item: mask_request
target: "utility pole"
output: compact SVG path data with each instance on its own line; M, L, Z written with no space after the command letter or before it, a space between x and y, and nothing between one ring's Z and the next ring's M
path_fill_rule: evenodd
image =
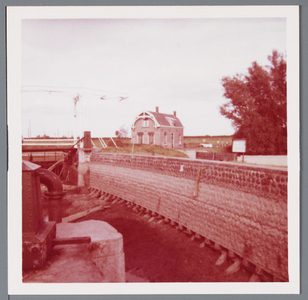
M28 134L29 139L31 136L31 120L29 120L29 123Z
M77 141L78 134L77 127L77 104L79 101L79 96L77 93L77 95L74 99L73 97L74 103L74 142L75 146L73 147L77 148L77 143L76 145Z

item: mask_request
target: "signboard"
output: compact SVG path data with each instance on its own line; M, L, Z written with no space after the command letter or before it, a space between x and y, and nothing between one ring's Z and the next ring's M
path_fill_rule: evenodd
M246 140L234 140L233 143L232 152L245 153L246 151Z

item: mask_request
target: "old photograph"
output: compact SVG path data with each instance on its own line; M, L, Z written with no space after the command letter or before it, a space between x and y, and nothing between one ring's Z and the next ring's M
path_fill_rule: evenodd
M77 284L81 293L172 293L299 293L299 193L298 189L299 151L298 7L269 6L203 7L140 7L8 8L8 113L9 117L11 174L18 184L9 179L9 265L9 288L16 293L69 293L71 284Z

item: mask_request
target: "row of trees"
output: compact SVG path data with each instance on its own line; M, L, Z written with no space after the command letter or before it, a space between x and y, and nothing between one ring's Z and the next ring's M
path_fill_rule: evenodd
M224 96L229 101L220 107L220 113L224 116L231 120L236 132L234 138L246 138L247 154L264 155L278 155L287 153L287 100L286 66L286 62L283 55L274 50L268 58L270 65L266 66L260 66L257 62L253 62L246 75L238 74L232 77L223 77L222 82L224 90Z
M128 135L128 128L126 128L122 125L115 133L116 137L121 138L127 137ZM38 135L35 137L33 138L38 139L51 139L55 137L51 137L45 134L43 135ZM69 138L73 139L74 137L72 136L68 137L63 135L62 137L58 137L58 139L65 139Z
M33 138L35 139L54 139L55 137L51 137L45 134L44 135L40 136L42 135L37 135L37 136ZM65 139L72 138L73 140L73 136L69 137L63 135L62 137L57 137L59 139Z

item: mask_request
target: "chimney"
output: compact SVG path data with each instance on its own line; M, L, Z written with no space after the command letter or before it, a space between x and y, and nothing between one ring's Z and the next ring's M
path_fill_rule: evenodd
M156 106L156 113L159 113L159 108L160 107Z
M175 118L176 116L176 112L175 110L173 114L174 116Z

